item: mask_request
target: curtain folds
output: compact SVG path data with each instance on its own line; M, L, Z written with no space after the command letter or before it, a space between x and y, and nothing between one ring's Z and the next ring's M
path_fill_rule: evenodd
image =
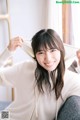
M62 32L63 42L69 44L73 44L74 39L73 34L72 21L72 17L71 4L63 4L62 7Z

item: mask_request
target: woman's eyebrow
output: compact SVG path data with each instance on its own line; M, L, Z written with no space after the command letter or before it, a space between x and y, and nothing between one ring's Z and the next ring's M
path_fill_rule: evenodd
M47 51L47 50L58 49L54 47L49 48L51 47L47 48L39 49L38 52Z
M57 49L55 47L51 47L50 49Z
M46 50L38 50L38 52L44 51Z
M56 49L58 48L52 47L48 50L55 49Z
M48 49L38 50L38 52L45 52L49 50L55 49L57 48L50 48Z

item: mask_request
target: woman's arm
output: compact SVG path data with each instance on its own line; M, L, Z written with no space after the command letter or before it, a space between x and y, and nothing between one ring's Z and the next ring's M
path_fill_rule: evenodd
M29 61L25 60L27 61L20 62L13 65L9 67L4 68L0 70L0 84L2 85L6 85L17 88L21 88L23 85L23 89L25 85L31 86L34 82L35 79L33 78L35 78L34 73L35 75L36 63L37 62L30 60L32 61L28 60Z
M13 52L18 48L16 47L21 47L22 46L22 42L23 42L22 38L18 37L14 37L16 38L11 39L9 45L8 46L3 52L0 56L0 67L4 65L5 61L10 57L11 57Z
M21 75L22 64L18 63L19 64L15 64L13 65L8 67L4 67L0 69L0 85L4 85L14 87L16 87L16 82L21 79L19 78Z
M7 59L8 60L12 55L12 54L7 47L0 56L0 67L4 66L4 65Z

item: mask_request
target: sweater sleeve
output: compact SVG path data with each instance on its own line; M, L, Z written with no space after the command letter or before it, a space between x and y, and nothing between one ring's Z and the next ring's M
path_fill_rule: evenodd
M31 41L24 41L22 45L22 49L30 56L33 58L34 58L33 50L32 49L31 45Z
M0 85L5 85L13 87L15 87L16 83L17 78L18 80L19 69L18 71L19 65L20 64L15 64L15 65L8 67L4 67L0 69Z
M65 75L64 78L64 86L62 92L62 97L64 101L69 97L73 95L75 95L80 96L80 74L75 73L68 70L67 70Z
M6 60L10 57L12 56L12 52L9 51L7 47L0 56L0 67L4 65Z
M9 67L1 69L0 72L0 84L3 85L8 85L12 87L20 87L24 84L22 83L26 83L27 80L28 82L27 83L31 82L29 83L31 83L32 79L33 79L36 66L37 65L33 62L28 61L24 61L22 62L21 62Z

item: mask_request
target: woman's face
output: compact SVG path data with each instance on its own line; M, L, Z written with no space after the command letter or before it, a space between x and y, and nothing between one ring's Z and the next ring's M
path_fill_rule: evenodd
M48 71L52 71L55 70L58 65L60 61L61 55L59 50L52 48L47 47L47 49L40 49L36 54L36 58L38 62L42 67Z

